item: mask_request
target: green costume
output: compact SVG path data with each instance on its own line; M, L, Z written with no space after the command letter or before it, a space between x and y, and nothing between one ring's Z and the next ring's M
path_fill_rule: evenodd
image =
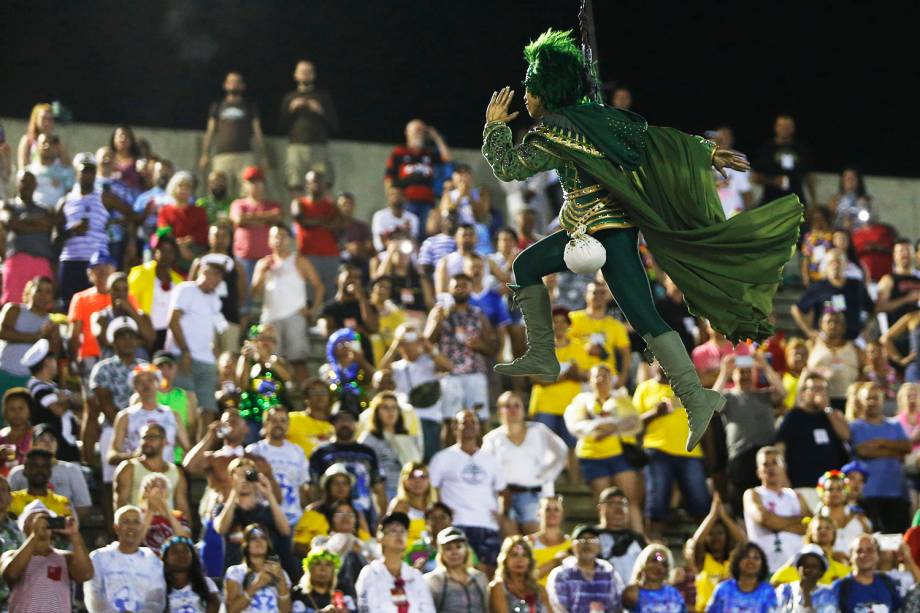
M789 196L726 220L713 179L712 160L715 144L668 127L650 127L641 116L586 100L585 95L590 74L582 65L583 59L567 33L547 32L524 51L529 64L525 85L549 110L515 147L509 127L501 121L486 124L482 152L500 181L521 180L541 171L557 170L566 197L559 219L565 231L548 236L521 253L513 265L517 286L512 288L524 312L528 335L528 354L510 364L495 367L504 374L557 376L559 367L552 349L552 331L548 295L541 282L544 275L567 270L562 256L570 234L587 233L600 241L608 253L602 272L621 310L655 355L688 412L691 430L688 451L700 439L714 411L720 410L725 400L710 390L704 390L676 332L672 332L657 313L637 249L637 235L640 230L655 260L681 290L692 314L709 319L713 327L735 342L747 339L764 340L774 332L767 320L782 270L794 250L803 209L796 196ZM580 76L575 77L575 66L582 66Z

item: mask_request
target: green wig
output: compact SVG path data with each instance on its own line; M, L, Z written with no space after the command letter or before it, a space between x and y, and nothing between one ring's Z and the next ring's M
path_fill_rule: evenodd
M584 55L574 40L571 30L559 31L549 29L525 47L524 56L528 64L524 84L527 90L539 97L548 111L556 112L567 106L590 101L592 71L586 64Z

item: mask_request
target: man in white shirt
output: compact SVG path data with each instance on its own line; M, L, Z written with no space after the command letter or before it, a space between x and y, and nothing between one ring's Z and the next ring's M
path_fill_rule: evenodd
M762 485L747 490L744 494L744 519L748 538L762 548L766 554L769 569L772 573L788 561L802 546L806 527L802 522L802 518L811 516L811 512L804 498L794 490L783 486L786 481L783 455L777 447L767 446L759 449L756 457L757 473Z
M495 457L479 447L480 422L472 410L465 410L458 413L454 420L454 427L458 443L439 452L432 459L429 470L431 484L439 490L439 499L454 511L454 525L466 533L469 543L480 560L480 569L491 576L494 571L501 542L498 523L511 511L510 496L499 463Z
M359 613L396 613L400 611L409 611L413 613L432 613L436 611L430 591L421 572L405 563L403 559L407 546L407 538L410 521L405 513L394 512L383 517L377 532L377 538L382 550L382 558L373 561L362 569L355 584Z
M381 209L375 212L372 218L371 228L374 245L378 252L384 251L383 236L397 230L401 230L414 240L418 240L419 232L419 220L417 216L405 209L402 188L391 183L386 188L387 208Z
M310 479L308 462L301 447L286 440L290 422L288 411L281 405L269 408L263 419L263 439L246 447L246 453L264 458L271 466L276 480L281 489L282 496L280 506L292 528L297 524L309 499L309 485Z
M118 540L89 554L95 572L92 579L84 583L85 604L89 613L108 613L112 611L128 611L140 613L160 613L166 608L166 588L162 562L150 548L140 546L144 538L143 511L135 506L124 506L115 513L115 530Z
M724 174L716 173L716 179L717 191L722 204L726 219L730 218L739 212L752 207L753 203L753 195L748 173L726 168ZM707 132L706 136L715 142L721 149L733 149L734 139L733 131L727 126L723 126L714 131Z
M175 355L180 355L178 371L174 386L195 392L199 401L205 426L216 418L216 408L214 393L218 386L216 364L212 346L215 332L222 333L229 325L221 312L221 302L216 290L223 280L225 273L233 270L233 260L228 256L216 253L210 253L201 257L197 280L180 283L172 292L167 338L164 348Z

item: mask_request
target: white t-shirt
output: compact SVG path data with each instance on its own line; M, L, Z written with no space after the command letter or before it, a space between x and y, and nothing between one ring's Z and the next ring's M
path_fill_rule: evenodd
M169 323L171 300L175 287L171 286L169 290L165 290L158 279L155 279L153 296L150 315L151 322L155 330L163 330L167 328Z
M89 553L94 569L94 577L83 584L87 609L91 613L107 613L111 611L138 613L161 613L165 608L165 582L162 563L155 553L147 547L140 547L135 554L123 554L119 550L116 542Z
M277 613L280 609L278 603L278 591L276 587L269 585L257 591L247 606L241 613ZM231 581L243 587L247 571L245 564L240 564L229 567L226 572L224 586L226 591L227 583ZM290 579L285 571L284 578L287 584L290 585Z
M744 203L742 195L751 191L750 181L747 173L735 170L730 168L725 168L725 172L728 177L727 180L722 177L720 173L716 172L716 179L717 191L722 204L726 219L728 219L744 209Z
M391 593L395 586L395 579L384 564L383 560L379 559L373 561L362 569L355 584L359 611L378 613L397 613L398 609ZM410 613L435 613L435 608L430 590L420 571L403 563L399 576L404 582L403 588Z
M302 448L298 445L285 440L281 446L276 446L263 439L246 447L247 453L264 458L270 465L281 490L282 498L280 505L291 526L297 523L303 512L303 508L300 503L300 494L301 488L310 482L309 465Z
M140 431L146 424L155 423L161 426L165 433L165 442L162 453L164 461L173 462L177 431L177 418L170 408L164 405L159 405L153 410L144 409L142 405L136 404L118 412L126 416L122 419L127 419L127 424L123 441L123 448L115 451L122 452L128 452L138 450L142 441Z
M175 287L171 300L170 311L177 309L182 311L180 325L193 360L209 364L215 364L212 343L216 327L215 321L221 314L221 302L216 292L205 294L195 282L187 281ZM165 349L177 355L181 353L171 331L167 335Z
M207 609L207 602L201 602L200 596L192 589L191 583L185 587L180 589L175 589L168 594L169 612L190 613L206 613ZM219 591L215 583L208 577L204 577L209 593L219 595Z
M754 521L751 509L745 504L744 515L746 531L750 540L760 546L766 553L769 571L774 572L781 566L789 561L801 548L803 544L803 536L792 532L774 532ZM795 491L790 488L783 488L778 492L762 486L756 486L755 491L759 496L764 508L774 514L781 516L795 516L803 513L799 499Z
M453 525L479 527L497 530L498 525L493 514L498 511L497 493L507 486L500 464L493 455L481 449L470 455L460 449L458 443L435 454L430 463L429 471L431 484L440 490L440 500L454 511Z
M375 248L379 251L383 251L385 247L381 236L397 229L402 229L406 231L410 237L414 239L419 236L419 229L420 221L416 215L404 209L400 217L395 216L390 208L387 207L375 212L372 218L371 229Z
M482 449L497 458L501 472L507 483L525 487L543 487L543 495L553 495L554 480L566 465L568 454L568 449L565 443L544 424L537 422L527 422L526 426L527 430L524 440L520 445L516 445L508 438L506 426L502 426L486 434L483 440Z

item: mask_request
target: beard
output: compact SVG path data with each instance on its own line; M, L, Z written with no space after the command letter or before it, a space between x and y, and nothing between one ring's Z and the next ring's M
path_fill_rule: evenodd
M453 298L455 304L463 305L468 303L469 299L469 295L463 294L458 295L454 295Z

